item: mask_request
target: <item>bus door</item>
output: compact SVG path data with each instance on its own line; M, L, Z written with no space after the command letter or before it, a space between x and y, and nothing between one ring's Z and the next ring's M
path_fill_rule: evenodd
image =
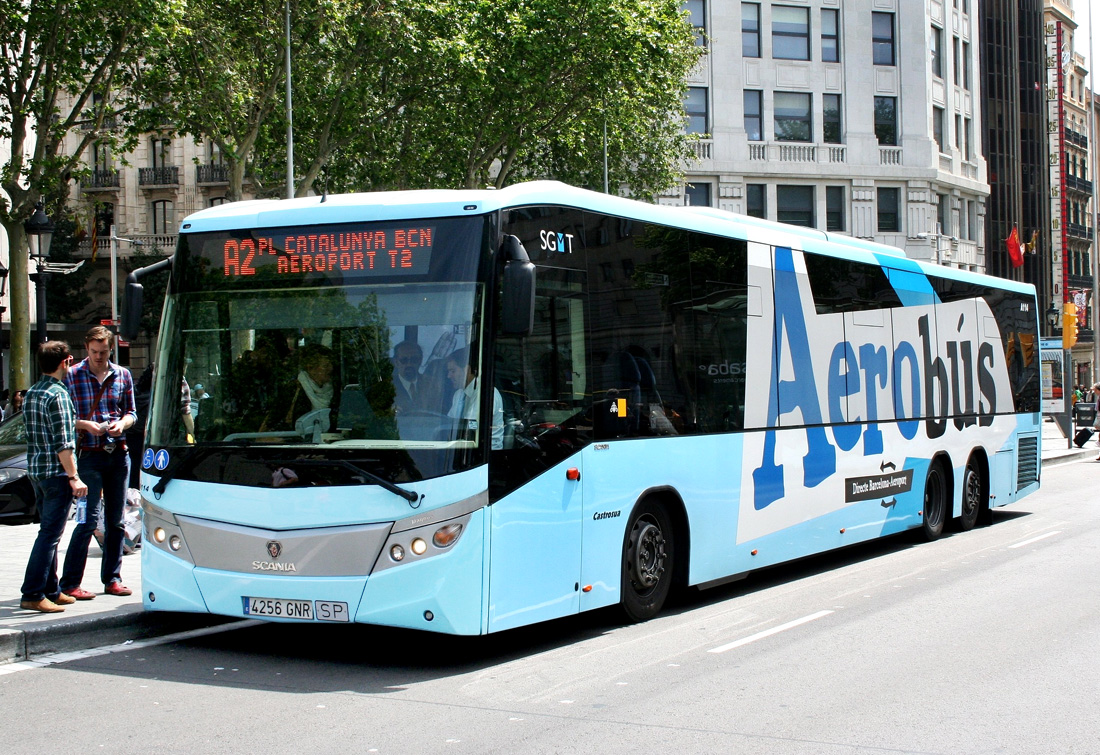
M494 341L493 381L503 400L505 430L503 448L491 452L489 469L491 510L489 602L489 631L496 631L576 613L579 605L582 498L580 480L581 450L592 436L589 404L585 272L573 269L538 266L534 328L529 336L518 338L498 334Z

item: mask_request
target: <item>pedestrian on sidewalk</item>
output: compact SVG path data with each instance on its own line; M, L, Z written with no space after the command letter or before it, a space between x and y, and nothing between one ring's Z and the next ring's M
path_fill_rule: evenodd
M1091 397L1094 408L1094 420L1092 426L1094 430L1100 430L1100 381L1093 384L1091 391ZM1097 433L1097 440L1099 446L1100 444L1100 433ZM1095 461L1100 461L1099 455Z
M80 480L74 455L76 443L74 405L63 381L72 362L68 344L60 341L47 341L38 348L37 359L41 377L26 393L24 407L28 451L28 475L35 493L40 520L40 528L31 552L22 589L20 608L48 613L63 612L63 605L73 603L75 599L60 592L57 571L57 547L67 520L72 499L87 494L87 486Z
M96 594L81 588L89 544L97 525L101 505L104 513L101 577L106 595L129 596L133 592L122 584L120 575L125 531L122 521L129 479L129 461L124 434L136 421L133 377L128 369L110 361L112 333L102 325L88 330L85 341L88 356L70 370L66 381L76 409L79 440L78 463L80 474L88 483L88 504L86 521L74 529L66 555L60 585L64 593L78 600L91 600Z

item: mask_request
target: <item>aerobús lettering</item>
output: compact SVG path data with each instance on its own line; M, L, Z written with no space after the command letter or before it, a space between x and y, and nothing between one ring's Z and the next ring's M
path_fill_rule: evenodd
M949 412L957 431L971 425L991 426L998 407L995 374L997 350L988 340L975 344L968 339L945 339L936 346L935 328L925 307L916 318L918 345L902 339L889 346L870 342L857 345L845 340L833 347L825 374L827 382L827 407L820 406L811 345L811 339L790 249L776 249L774 343L780 354L789 355L782 377L774 373L779 360L771 356L772 381L778 389L771 392L767 415L767 427L779 427L780 407L785 415L799 410L805 425L808 451L803 460L804 485L815 487L837 471L837 450L850 451L862 440L864 457L883 453L883 443L878 406L880 391L892 398L897 428L904 439L913 440L923 423L927 439L939 438L947 432ZM783 465L776 463L776 431L768 430L765 435L761 464L753 473L756 510L762 509L784 496ZM845 419L843 404L849 396L861 394L867 415ZM966 316L960 315L958 325L961 332Z

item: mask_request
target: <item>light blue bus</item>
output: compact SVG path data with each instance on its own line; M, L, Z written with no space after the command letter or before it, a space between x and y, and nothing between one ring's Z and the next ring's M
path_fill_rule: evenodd
M144 507L143 590L145 608L287 621L359 622L475 636L618 604L631 621L653 617L674 588L722 584L756 569L908 530L935 540L948 524L966 530L1039 488L1040 381L1036 295L1031 286L917 262L891 247L708 209L660 207L547 182L531 182L496 191L414 191L233 203L195 213L182 223L164 307L142 473ZM203 386L190 432L181 420L180 385ZM124 331L132 331L141 296L138 270L128 284Z

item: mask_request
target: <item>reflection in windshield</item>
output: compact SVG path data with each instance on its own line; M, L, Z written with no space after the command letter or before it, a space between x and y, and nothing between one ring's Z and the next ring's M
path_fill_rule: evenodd
M447 378L447 360L457 353L472 364L480 363L476 354L467 355L479 329L480 285L451 283L182 294L170 298L165 313L165 343L177 332L176 347L161 352L170 369L156 372L158 383L149 432L149 445L179 445L185 442L179 402L166 387L181 374L191 386L202 384L203 399L191 402L196 445L323 446L354 449L418 449L471 447L477 443L478 422L462 415L448 416L458 390Z

